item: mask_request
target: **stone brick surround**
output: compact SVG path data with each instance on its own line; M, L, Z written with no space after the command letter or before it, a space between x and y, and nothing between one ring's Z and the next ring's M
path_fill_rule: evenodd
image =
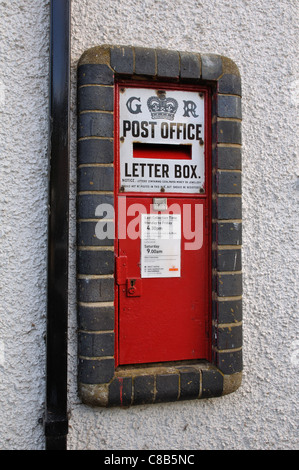
M78 315L78 379L79 393L83 403L95 406L125 406L215 397L233 392L240 386L242 373L242 288L241 255L242 233L241 176L241 80L237 66L228 58L212 54L202 54L125 46L112 46L104 45L87 50L82 56L78 65L78 155L77 216L77 293ZM115 344L114 277L114 240L100 240L95 237L95 225L101 222L101 216L96 214L96 208L101 203L114 204L114 89L115 79L135 79L183 84L196 84L212 87L212 229L213 233L212 252L212 362L169 363L115 368L114 351Z

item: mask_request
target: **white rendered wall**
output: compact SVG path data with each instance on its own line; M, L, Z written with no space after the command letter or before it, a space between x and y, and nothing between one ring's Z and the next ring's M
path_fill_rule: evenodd
M4 1L0 0L0 28L1 32L0 47L0 449L42 449L44 445L43 427L37 422L43 416L45 396L45 350L46 288L47 224L47 172L48 93L49 13L49 3L40 0L26 1L14 0Z
M72 0L71 218L70 231L69 388L70 428L68 438L68 449L298 449L298 383L299 361L298 311L298 212L299 178L297 129L298 97L298 4L297 0L211 0L207 1L179 0ZM131 45L227 55L238 65L242 76L243 134L243 267L244 289L243 299L244 363L243 384L237 392L222 398L119 409L93 409L80 404L77 394L77 362L75 290L76 106L76 68L79 57L88 48L105 43ZM0 449L44 449L43 427L37 423L43 412L45 387L45 347L44 343L46 300L47 146L49 1L1 0L0 5L1 40L0 95L0 183L0 426Z

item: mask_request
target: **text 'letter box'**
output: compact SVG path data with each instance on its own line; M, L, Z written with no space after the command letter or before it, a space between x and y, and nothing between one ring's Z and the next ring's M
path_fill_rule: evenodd
M118 319L118 365L201 359L208 359L210 355L209 326L210 275L209 214L210 194L207 158L208 152L206 129L208 93L207 89L183 89L153 85L143 87L120 83L116 90L119 115L116 124L118 169L116 187L118 218L117 251Z

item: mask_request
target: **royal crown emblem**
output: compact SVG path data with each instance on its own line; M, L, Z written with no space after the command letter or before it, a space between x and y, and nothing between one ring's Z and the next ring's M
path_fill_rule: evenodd
M168 98L155 96L151 96L147 101L147 105L149 110L151 114L152 119L164 119L173 120L176 112L178 108L178 102L173 98Z

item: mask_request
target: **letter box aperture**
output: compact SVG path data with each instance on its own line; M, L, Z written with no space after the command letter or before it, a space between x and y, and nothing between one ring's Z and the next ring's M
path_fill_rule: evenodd
M211 268L211 214L209 118L210 99L208 89L191 87L179 88L154 84L141 85L120 83L116 87L117 117L115 121L116 153L115 194L117 214L116 241L116 279L118 307L116 353L119 365L210 359L211 353L210 330Z

